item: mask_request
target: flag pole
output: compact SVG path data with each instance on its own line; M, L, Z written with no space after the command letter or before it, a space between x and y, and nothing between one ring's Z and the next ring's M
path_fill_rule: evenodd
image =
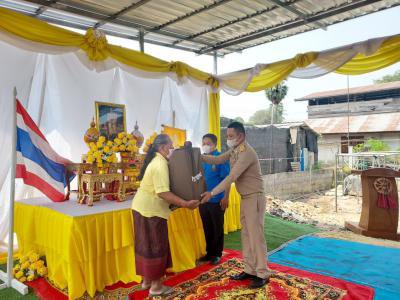
M13 255L14 233L14 212L15 190L16 164L16 137L17 133L16 114L16 110L17 92L16 87L14 87L13 96L14 96L12 108L13 108L12 129L12 145L11 170L11 174L10 179L11 183L10 190L9 215L9 230L8 249L7 272L7 286L10 287L12 286L13 272L12 273L13 265Z
M17 118L16 113L17 91L14 86L12 106L13 111L12 124L12 152L11 163L10 190L9 213L9 233L8 246L7 269L7 273L0 270L0 278L5 284L0 285L0 289L6 287L11 287L15 289L20 293L24 295L28 294L28 287L24 284L13 278L13 255L14 233L14 212L15 190L16 164L16 153L17 131Z

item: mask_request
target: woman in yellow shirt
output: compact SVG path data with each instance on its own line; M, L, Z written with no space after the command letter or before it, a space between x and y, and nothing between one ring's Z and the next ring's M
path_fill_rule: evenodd
M161 278L165 275L167 268L172 266L168 235L167 220L171 212L168 205L173 204L180 207L195 209L199 204L199 200L194 200L186 201L170 192L169 183L168 157L173 149L173 145L171 140L168 135L160 134L155 139L153 143L150 147L144 161L139 178L141 182L140 186L133 200L132 206L134 222L135 242L135 251L136 273L143 277L142 287L145 289L150 288L149 292L150 296L166 295L172 292L172 289L161 284Z

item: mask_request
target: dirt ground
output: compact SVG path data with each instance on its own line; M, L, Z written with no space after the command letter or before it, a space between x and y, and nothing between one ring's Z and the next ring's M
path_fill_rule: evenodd
M286 200L274 199L271 197L267 197L267 212L273 215L284 219L301 223L312 224L326 230L343 230L345 221L350 221L358 223L360 217L362 197L350 196L351 195L342 196L342 188L338 186L338 194L337 213L335 210L335 190L333 189L325 192L317 193L311 195L300 197L294 200Z

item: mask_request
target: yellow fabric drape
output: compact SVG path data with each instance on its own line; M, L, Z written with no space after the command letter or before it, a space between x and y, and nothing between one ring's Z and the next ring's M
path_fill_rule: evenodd
M374 53L372 55L366 56L362 54L359 54L342 66L335 71L337 73L347 75L359 75L375 71L384 68L393 64L400 61L400 35L398 35L388 39L384 41L379 49Z
M310 53L300 54L296 55L294 58L270 64L266 68L261 71L259 75L255 76L249 84L246 89L246 91L251 92L257 92L276 85L277 84L288 77L296 68L303 68L307 66L313 62L317 58L318 54L317 52L308 52Z
M220 121L220 97L219 93L210 93L209 96L209 132L217 136L218 142L217 147L219 151L221 148Z
M173 143L174 148L182 147L186 141L186 130L181 129L163 125L163 128L162 133L167 134L171 139Z
M238 230L241 229L240 216L240 204L241 198L239 194L236 189L235 184L232 184L231 186L229 198L229 205L225 212L224 217L224 234L227 234Z
M82 35L47 23L42 21L4 8L0 8L0 30L30 41L49 45L74 47L79 48L85 51L90 59L94 61L100 61L110 57L124 64L146 72L155 72L160 73L175 72L179 78L189 76L204 83L214 87L218 87L218 82L212 75L192 67L182 62L167 62L141 52L114 45L108 44L105 36L92 29L87 30L86 34Z
M102 291L104 287L119 281L127 282L140 281L140 277L135 274L134 236L133 229L133 217L130 209L109 212L77 217L72 217L45 207L15 203L15 229L18 239L20 253L24 254L33 249L46 256L50 280L61 289L68 287L70 299L75 299L83 295L86 290L92 298L96 291ZM205 254L205 241L200 216L198 210L192 211L184 209L178 209L172 213L168 222L171 251L173 262L172 271L178 272L195 267L195 260Z

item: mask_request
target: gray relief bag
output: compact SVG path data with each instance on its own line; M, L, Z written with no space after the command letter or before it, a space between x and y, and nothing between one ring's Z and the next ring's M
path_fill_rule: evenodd
M201 194L206 191L205 179L201 161L201 153L199 148L193 148L191 142L185 142L184 146L174 151L169 159L169 170L170 188L171 192L184 199L185 200L201 200ZM170 209L174 210L179 207L170 204Z

